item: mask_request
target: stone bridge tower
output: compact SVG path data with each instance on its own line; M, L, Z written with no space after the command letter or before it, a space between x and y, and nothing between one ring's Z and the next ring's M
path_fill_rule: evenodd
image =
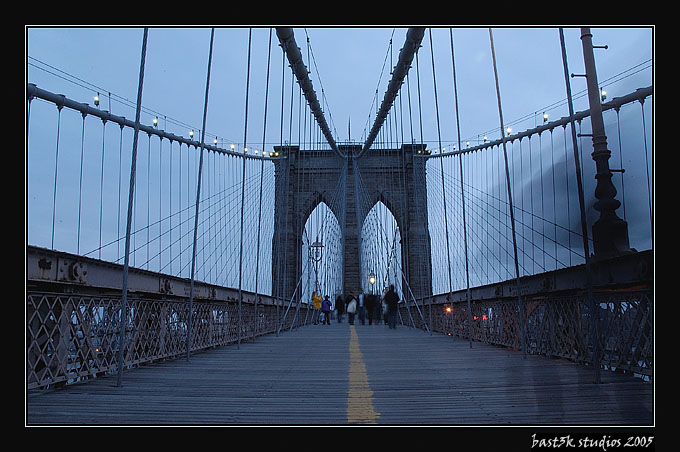
M430 296L432 291L430 240L427 218L427 199L425 181L426 159L423 155L424 145L403 145L400 149L382 150L364 153L358 158L353 157L361 150L361 146L339 145L340 151L348 157L343 158L333 151L305 151L296 146L275 147L281 157L274 160L276 186L272 261L273 295L288 300L293 294L304 264L298 248L302 242L302 234L307 219L316 206L324 202L332 209L342 229L344 242L343 271L344 293L356 293L360 286L360 234L364 219L373 205L379 201L383 202L395 218L401 234L401 263L404 273L402 285L406 294L410 288L416 298ZM338 186L344 186L345 199L341 200L344 210L331 202ZM361 174L362 198L370 200L367 209L357 205L357 182Z

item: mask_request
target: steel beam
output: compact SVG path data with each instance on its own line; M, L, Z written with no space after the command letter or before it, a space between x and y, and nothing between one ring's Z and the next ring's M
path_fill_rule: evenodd
M623 293L629 290L648 289L653 288L654 276L654 255L652 249L618 256L593 263L592 270L592 282L595 292ZM582 264L522 277L520 286L521 294L529 298L546 297L585 292L587 283L586 279L585 266ZM513 279L471 288L471 298L474 302L509 299L517 298L517 287ZM450 294L446 292L432 296L432 304L467 303L466 289L460 289Z
M26 281L28 293L46 291L53 293L71 293L107 296L114 294L120 294L123 269L123 265L92 258L28 245L26 249ZM169 298L188 299L190 290L190 279L136 268L129 268L128 292L148 299ZM220 286L195 280L195 300L207 301L236 302L239 298L238 289ZM256 298L258 304L274 305L275 301L273 297L248 291L243 291L245 303L253 303Z
M410 28L407 33L405 43L399 54L399 58L397 64L393 70L392 77L372 128L364 144L363 148L357 157L360 157L364 152L370 148L389 112L408 72L411 66L412 61L417 51L424 36L425 28Z
M286 53L288 60L301 88L310 108L316 119L327 141L331 147L340 157L344 158L337 145L330 130L313 87L312 82L308 76L309 72L303 61L301 52L295 41L294 33L292 28L276 28L277 36L283 49Z

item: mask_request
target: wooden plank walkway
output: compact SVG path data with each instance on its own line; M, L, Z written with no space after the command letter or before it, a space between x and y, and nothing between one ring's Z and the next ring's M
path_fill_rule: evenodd
M197 353L188 362L183 358L142 367L125 372L122 387L116 387L116 375L44 393L29 392L26 397L26 425L272 425L341 425L359 423L398 425L567 425L654 426L653 385L630 377L603 372L601 385L593 384L593 371L570 362L537 356L522 357L520 352L478 343L472 347L464 340L402 327L392 330L383 325L353 325L333 323L329 325L315 325L241 344Z

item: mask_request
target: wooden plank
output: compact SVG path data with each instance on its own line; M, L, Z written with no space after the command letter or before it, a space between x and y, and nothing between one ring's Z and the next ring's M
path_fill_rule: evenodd
M395 424L490 424L499 425L518 424L541 425L586 424L609 425L651 425L653 421L653 385L624 376L604 373L602 385L594 385L592 371L565 360L551 360L541 356L529 356L524 360L521 353L504 348L475 343L471 349L467 341L413 331L409 334L394 335L392 331L383 329L371 334L367 342L361 334L362 348L374 394L375 409L382 414L379 422Z
M189 363L183 358L133 369L124 374L122 387L115 387L115 375L44 393L30 391L26 398L26 424L131 425L265 425L342 425L348 423L348 396L356 393L350 388L351 362L351 330L348 324L313 325L276 336L272 335L236 346L223 347L192 355ZM371 403L377 424L405 425L653 425L653 385L630 377L603 372L603 383L594 385L592 371L574 363L537 356L522 357L520 352L474 342L471 349L467 341L442 335L432 335L403 327L392 330L383 325L354 325L354 329L367 377L363 403Z

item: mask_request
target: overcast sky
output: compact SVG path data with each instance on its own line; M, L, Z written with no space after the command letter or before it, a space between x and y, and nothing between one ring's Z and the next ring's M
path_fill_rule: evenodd
M360 140L372 123L376 108L382 100L390 73L405 39L406 28L309 28L295 28L295 36L318 96L339 142L351 139ZM108 109L108 92L134 103L138 84L142 30L122 28L29 28L27 32L27 79L41 88L84 102L91 102L93 91L101 91L102 108ZM201 126L210 32L209 28L152 28L149 33L144 83L143 104L162 118L182 122L172 132L187 136L185 124L197 130ZM566 95L558 30L554 28L517 29L513 28L493 28L504 119L509 123L563 101ZM460 109L461 137L465 139L499 129L499 122L488 28L455 28L453 34ZM216 30L210 91L207 133L230 142L243 142L244 130L248 28L221 28ZM608 50L596 50L598 79L609 84L606 88L611 98L652 84L651 63L653 29L644 28L596 28L592 29L594 44L608 44ZM269 28L254 28L252 35L247 142L261 143ZM443 141L456 141L449 28L434 28L432 32L441 127ZM423 39L418 61L426 142L437 142L429 29ZM280 118L281 52L274 32L272 39L267 141L277 145L280 138L275 126ZM567 28L565 32L570 73L584 73L579 28ZM611 79L640 64L646 69L613 84ZM123 109L113 98L112 112L134 119L134 109ZM571 79L574 95L586 89L584 79ZM413 103L416 102L416 69L410 72ZM562 110L551 112L551 119L566 115L566 105ZM588 109L584 99L576 102L576 110ZM79 79L78 84L64 81L69 76ZM141 119L150 124L152 114ZM518 125L514 130L528 128Z

